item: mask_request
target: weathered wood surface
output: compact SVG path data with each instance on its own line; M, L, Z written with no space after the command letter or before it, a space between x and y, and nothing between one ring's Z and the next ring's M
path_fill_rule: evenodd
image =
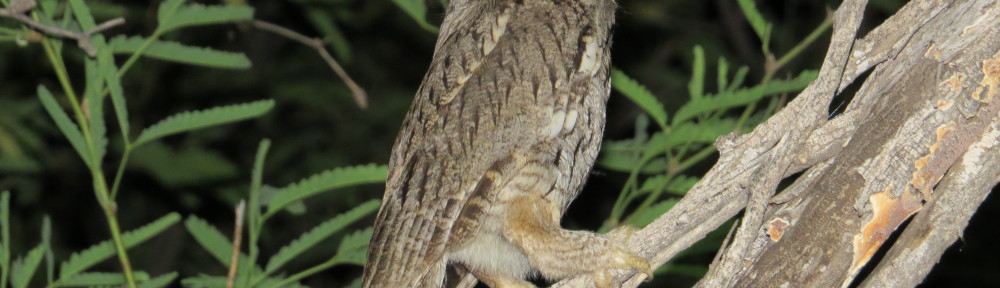
M835 12L831 44L817 80L774 116L748 134L723 136L716 142L721 159L674 208L636 234L630 245L659 266L745 209L741 223L698 287L833 287L859 283L864 287L912 287L921 282L947 247L958 240L972 214L1000 179L1000 123L998 119L1000 76L1000 0L958 1L914 0L866 35L857 35L867 1L847 0ZM827 112L835 96L857 80L860 86L844 113L829 119ZM552 287L592 287L592 280L585 276L563 280ZM617 271L622 287L640 286L644 276ZM779 181L797 174L794 184L776 194ZM856 279L858 271L868 264L876 267L865 279ZM889 249L879 263L868 263L878 249ZM893 233L902 233L896 242L882 243ZM913 220L904 228L899 225L912 216ZM859 76L870 70L872 74L860 81Z

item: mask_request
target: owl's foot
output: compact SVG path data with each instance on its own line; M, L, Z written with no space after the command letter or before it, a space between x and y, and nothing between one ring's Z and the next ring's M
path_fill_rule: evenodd
M574 231L562 229L559 225L557 206L543 198L531 196L520 196L507 204L507 217L503 235L520 250L529 260L531 266L537 269L545 278L558 279L582 274L593 273L596 285L601 288L612 287L612 269L634 269L650 278L652 275L649 261L624 248L627 241L635 232L634 228L617 228L606 236L586 231Z
M620 247L616 247L614 254L615 263L620 265L615 268L626 269L634 269L646 275L646 281L653 280L653 275L652 270L648 260L639 256L624 248ZM611 242L620 245L625 245L638 230L636 227L626 225L618 227L607 233L607 236Z
M647 259L640 257L625 249L615 248L611 253L613 254L612 258L614 267L610 269L634 269L640 273L646 274L646 281L653 279L651 267ZM614 287L612 282L613 275L609 269L595 272L593 276L595 284L598 288L610 288Z

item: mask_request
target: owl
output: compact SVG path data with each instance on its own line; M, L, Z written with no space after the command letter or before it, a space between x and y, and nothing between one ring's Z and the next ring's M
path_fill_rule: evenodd
M535 287L525 279L539 275L550 280L593 272L597 286L610 287L610 269L633 269L649 274L649 262L623 247L630 230L620 229L606 235L585 231L569 231L560 227L560 218L581 190L599 151L605 122L605 106L610 93L609 48L616 4L613 0L450 0L429 69L406 116L393 148L385 194L379 211L363 277L363 287L447 287L448 270L473 276L491 287Z

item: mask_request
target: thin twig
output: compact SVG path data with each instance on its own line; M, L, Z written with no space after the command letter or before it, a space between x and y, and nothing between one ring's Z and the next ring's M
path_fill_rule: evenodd
M226 286L228 288L233 288L237 270L242 236L242 231L244 216L245 204L245 200L241 200L237 206L235 211L236 217L233 237L234 241L229 270L228 272Z
M365 109L368 105L366 92L360 86L356 84L333 57L329 53L324 46L323 41L317 38L312 38L275 24L269 22L258 20L253 20L254 27L283 36L287 38L301 43L316 50L319 54L349 88L352 92L353 97L360 108Z
M125 23L124 18L120 17L109 20L98 25L92 29L82 32L68 30L60 27L47 25L39 22L22 13L29 10L35 6L31 5L26 7L8 8L0 8L0 17L5 17L14 19L34 29L42 31L53 35L76 40L79 47L92 57L96 56L97 51L90 39L91 35L101 32L108 29Z

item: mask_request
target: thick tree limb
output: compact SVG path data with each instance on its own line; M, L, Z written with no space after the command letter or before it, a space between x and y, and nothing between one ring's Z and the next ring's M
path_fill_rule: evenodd
M919 214L887 257L864 284L876 287L893 286L908 287L920 282L943 251L958 235L968 218L998 179L1000 161L983 162L977 159L994 159L995 128L1000 101L994 101L1000 80L1000 5L997 1L922 1L911 1L894 16L859 40L855 35L867 1L845 1L835 14L833 38L818 79L780 112L748 134L723 136L716 143L721 153L719 161L673 209L636 234L629 246L659 266L746 207L747 211L736 236L698 286L709 287L772 287L786 285L793 287L847 286L898 225L915 213ZM826 122L825 112L833 96L874 67L843 115ZM779 180L808 168L782 195L771 198ZM584 276L558 282L554 287L592 287L592 280ZM636 287L644 276L617 270L616 278L627 280L621 287ZM895 282L902 274L909 280L900 282Z

